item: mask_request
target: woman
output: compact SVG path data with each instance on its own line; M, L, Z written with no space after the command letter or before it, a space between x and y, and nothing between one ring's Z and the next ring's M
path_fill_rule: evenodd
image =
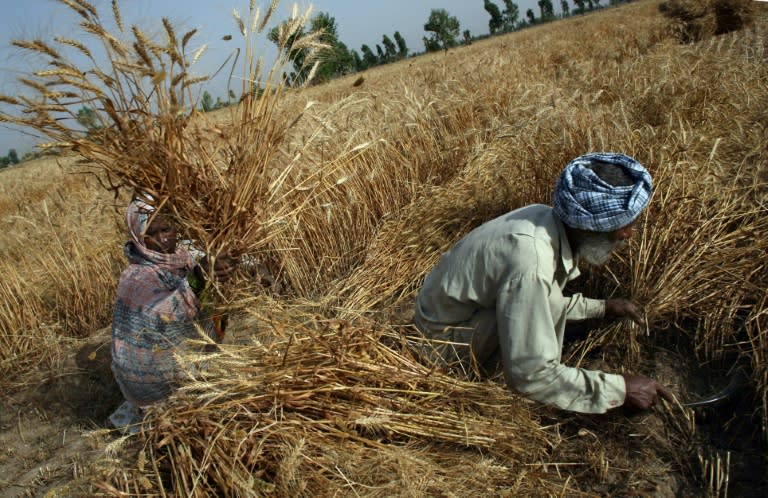
M126 400L109 418L114 426L135 433L142 416L141 408L166 398L172 391L179 378L179 368L174 355L186 340L200 338L201 332L217 342L223 337L223 329L203 311L199 296L205 286L203 269L197 265L186 248L177 244L177 231L170 217L154 213L154 208L137 198L127 207L126 220L130 238L123 248L130 264L122 273L118 286L112 329L112 368L117 382ZM234 260L228 256L217 258L213 273L218 280L228 279L234 269Z

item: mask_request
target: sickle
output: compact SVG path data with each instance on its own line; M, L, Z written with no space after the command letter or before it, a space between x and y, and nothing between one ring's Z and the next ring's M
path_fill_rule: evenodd
M711 406L719 404L729 398L743 386L747 380L747 375L743 368L739 368L731 373L727 386L719 392L701 400L682 404L682 406L690 408L705 406Z

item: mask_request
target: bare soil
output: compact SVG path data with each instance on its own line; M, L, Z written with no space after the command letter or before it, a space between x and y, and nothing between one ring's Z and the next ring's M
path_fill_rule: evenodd
M7 498L37 496L84 496L86 492L85 474L91 470L91 466L104 456L103 444L117 435L107 435L107 417L121 401L121 395L110 370L109 329L103 329L87 340L74 343L57 371L41 373L30 377L26 386L20 386L0 396L0 495Z
M90 496L90 481L110 456L110 444L119 449L122 436L108 423L108 416L124 401L111 371L110 327L98 331L88 338L76 341L65 351L62 364L54 371L38 372L25 376L25 383L0 394L0 498L30 497L71 497ZM241 328L233 327L227 342L243 340Z

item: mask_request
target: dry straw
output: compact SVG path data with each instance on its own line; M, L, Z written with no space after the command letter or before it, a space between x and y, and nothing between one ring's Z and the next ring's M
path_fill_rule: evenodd
M370 496L398 494L404 485L414 493L439 491L441 475L468 465L480 474L459 485L469 493L472 486L492 487L494 481L510 483L514 475L528 472L525 466L544 459L552 432L539 426L530 413L531 403L512 396L502 385L465 382L419 362L405 349L400 335L370 322L356 325L340 320L318 320L298 309L285 309L273 302L268 316L254 317L262 331L247 347L226 347L215 357L189 358L193 363L204 362L208 367L204 374L195 375L179 393L172 404L155 408L152 425L146 428L148 459L158 462L160 473L152 475L151 490L173 487L175 494L187 496L206 496L223 493L234 496L250 496L272 491L280 496L301 495L326 496L348 486ZM542 485L550 489L565 485L557 478L538 479L533 471L528 479L517 485L520 492ZM407 482L394 483L392 472L400 473ZM418 475L427 468L432 475Z
M294 288L322 298L316 318L295 310L268 317L255 306L262 318L260 345L223 354L216 372L191 384L154 421L148 436L168 452L154 454L166 467L151 476L174 475L170 484L179 493L205 493L209 489L329 495L341 489L372 496L392 494L392 475L405 493L444 494L478 484L466 475L483 475L496 491L513 488L519 494L555 495L558 484L575 496L575 484L589 482L597 494L617 492L603 483L616 478L648 483L669 474L673 468L695 480L701 473L690 464L699 453L692 413L673 406L664 412L664 425L651 426L614 419L566 419L558 413L539 446L483 444L489 412L496 424L528 424L527 416L543 422L550 414L536 404L512 416L487 409L521 402L497 384L444 384L439 371L425 373L392 338L384 351L380 342L405 331L368 323L362 316L385 317L399 306L408 311L408 300L441 251L471 228L494 215L529 202L548 202L555 175L569 158L589 150L622 150L650 167L658 187L635 240L617 260L583 285L591 296L634 295L644 304L651 326L643 331L623 325L597 330L567 362L586 365L597 352L618 348L620 359L604 354L608 369L647 373L670 385L684 399L684 384L648 358L659 357L657 345L691 339L691 357L671 360L716 365L741 354L756 361L763 354L745 341L748 326L757 349L764 343L764 266L765 232L765 159L750 152L764 144L750 126L761 118L750 103L768 98L759 83L765 72L759 52L761 32L748 32L690 47L663 44L663 24L650 14L644 29L615 33L583 27L584 19L570 20L559 28L579 33L577 47L555 46L569 54L558 73L539 61L553 57L534 32L519 34L517 53L500 48L487 59L476 57L490 73L453 75L442 62L418 69L413 85L392 84L394 89L367 102L327 107L338 112L336 120L325 119L321 103L311 109L324 126L308 156L322 167L340 144L371 143L362 153L335 164L317 184L321 193L297 217L290 239L275 238L273 247L283 247ZM429 487L437 460L448 468L471 465L443 488ZM379 117L375 131L366 130L356 112L362 107ZM476 439L456 438L457 411L469 426ZM531 70L511 78L509 67L518 67L525 53L538 53L536 60L525 59ZM324 319L332 313L356 320L354 325ZM416 460L428 483L411 479ZM727 70L744 74L743 80L718 78ZM406 391L420 401L414 405L402 402ZM370 471L373 449L380 457L372 464L386 475ZM650 107L648 95L658 95L662 105ZM523 464L499 472L504 460ZM518 451L546 453L526 460ZM627 442L635 438L653 442L652 447ZM454 402L433 393L456 392ZM616 38L620 49L597 42ZM477 461L477 451L492 458L490 462ZM414 409L423 405L438 419ZM480 411L478 397L490 403ZM233 485L221 479L234 474ZM377 81L372 72L365 84Z
M257 255L276 235L287 219L312 193L296 189L307 181L288 175L302 154L295 149L287 159L282 148L285 135L301 114L288 116L277 111L289 90L283 76L289 62L285 48L290 41L312 51L322 47L316 33L294 41L294 33L306 23L310 11L302 13L295 9L290 20L282 24L278 41L279 52L271 68L262 72L262 61L257 57L256 46L275 9L274 2L263 15L252 1L246 19L233 12L245 44L244 57L234 57L242 62L242 73L234 81L241 86L242 104L231 109L227 125L223 130L197 111L199 93L206 76L195 74L195 62L203 49L193 50L195 30L179 34L168 19L162 19L163 39L154 41L137 25L126 32L117 2L112 2L112 17L120 32L110 32L100 12L85 2L61 0L78 14L83 37L80 41L57 37L54 45L40 40L12 42L20 49L49 57L48 67L20 80L31 94L20 98L4 97L3 102L16 105L16 111L3 115L3 119L41 132L52 140L50 146L74 151L95 167L106 187L131 191L175 217L185 235L211 256L227 251ZM82 105L92 110L96 125L84 131L74 122ZM67 59L65 49L73 49L84 57Z
M259 112L258 99L242 102L254 118L248 134L259 133L260 119L303 116L283 139L283 155L273 154L257 189L271 196L251 235L263 235L263 249L278 259L289 286L290 300L253 299L247 311L256 318L232 324L238 335L253 338L247 345L226 347L169 402L152 410L138 443L98 480L98 489L110 495L343 495L388 496L423 495L602 496L658 492L683 481L693 489L706 489L727 473L701 449L693 413L674 404L635 420L614 412L597 418L570 415L527 402L507 391L500 379L470 383L416 361L405 345L412 328L389 326L390 315L408 313L414 291L444 249L474 226L497 214L530 202L547 202L555 176L570 158L591 150L616 150L636 156L654 175L657 190L632 243L605 270L589 272L580 289L599 297L635 295L645 306L650 325L642 330L622 324L597 330L573 348L567 363L654 375L685 401L687 370L702 378L700 364L713 372L737 358L754 367L755 409L765 425L766 243L766 170L764 110L768 105L764 14L749 29L683 46L669 36L668 21L649 0L572 18L458 49L367 71L362 86L345 77L285 101L280 113ZM203 144L190 149L216 159L244 125L242 119L206 125L195 118L184 128ZM231 242L250 237L235 223L230 233L200 240ZM156 67L165 44L141 42ZM204 172L212 178L226 178L224 167ZM201 206L177 208L206 218ZM191 153L183 167L198 164ZM246 33L254 25L240 18ZM161 186L174 184L157 174Z

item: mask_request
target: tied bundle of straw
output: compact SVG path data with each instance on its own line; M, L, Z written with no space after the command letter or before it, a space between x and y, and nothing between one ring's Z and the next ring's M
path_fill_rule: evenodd
M112 19L118 30L110 32L97 9L84 0L59 0L79 16L82 39L54 37L55 45L39 39L12 42L18 48L48 57L47 67L19 80L33 96L0 96L0 101L11 105L16 111L0 115L0 119L33 129L54 140L41 146L73 151L84 158L81 164L93 165L104 186L115 191L128 190L173 217L183 234L194 241L196 247L212 256L227 252L257 255L286 224L286 220L312 192L288 174L302 155L300 150L289 157L280 149L291 127L302 115L277 111L288 92L286 73L290 50L307 49L309 54L304 63L310 80L317 50L322 48L319 31L303 36L303 28L312 9L301 14L295 6L291 18L274 30L279 50L271 68L264 72L262 59L256 57L257 36L264 32L279 2L274 0L264 12L251 0L246 19L235 11L234 18L245 45L242 81L242 102L230 108L229 128L221 127L197 111L197 96L208 77L195 75L193 69L207 47L205 43L192 52L191 48L196 29L179 35L169 20L163 18L164 41L152 41L138 25L125 29L117 0L112 2ZM85 109L89 115L90 127L86 132L76 122ZM226 60L234 59L230 82L240 55L239 48ZM70 59L63 53L68 50L76 52ZM253 291L240 285L241 292Z

